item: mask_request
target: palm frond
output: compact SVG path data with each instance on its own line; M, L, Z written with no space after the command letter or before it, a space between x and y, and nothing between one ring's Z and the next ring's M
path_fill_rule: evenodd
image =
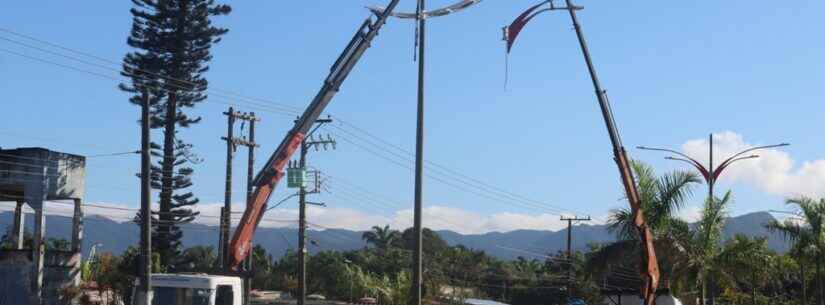
M699 224L698 229L700 237L700 243L704 251L712 251L719 243L721 238L721 234L727 214L727 206L730 204L732 196L730 191L727 191L723 198L710 198L706 201Z
M634 226L633 228L632 212L628 209L623 208L619 209L615 209L611 210L610 215L608 221L608 226L607 228L609 232L615 234L618 238L622 240L627 239L635 239L636 233Z
M790 241L795 243L802 239L806 233L804 228L799 224L791 220L787 219L785 221L781 222L777 220L772 220L763 226L772 233L778 233L782 234L786 241Z
M701 182L698 175L692 172L681 171L677 171L665 175L656 181L657 197L659 198L657 208L657 214L664 215L670 215L677 210L682 208L685 200L693 194L693 184L697 184Z

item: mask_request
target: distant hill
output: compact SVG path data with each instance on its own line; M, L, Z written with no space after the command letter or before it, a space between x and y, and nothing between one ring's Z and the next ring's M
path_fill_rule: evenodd
M519 230L508 232L493 232L482 234L463 235L454 231L437 231L450 245L461 244L469 248L483 250L493 256L503 259L514 259L520 256L531 257L527 252L542 253L553 253L565 249L567 234L565 230L557 231ZM87 253L92 244L98 242L103 244L102 250L121 254L129 246L138 244L138 226L132 223L119 223L97 215L85 218L83 250ZM780 235L769 233L763 225L775 218L767 212L758 212L729 218L723 236L728 238L737 234L744 234L750 236L767 236L769 247L783 253L789 247ZM364 243L361 239L361 232L341 229L332 229L321 231L308 230L308 237L318 245L309 245L310 252L317 252L323 250L351 250L363 247ZM255 242L262 245L275 256L280 256L288 249L297 247L297 228L260 228L255 234ZM581 225L573 227L574 249L584 249L588 244L614 241L615 237L609 233L604 225ZM184 246L217 245L217 227L198 224L189 224L184 227ZM71 219L63 216L46 216L47 237L68 238L71 232ZM5 228L12 223L12 212L2 212L0 216L0 228ZM30 229L32 222L32 215L27 215L26 224ZM519 252L510 249L520 249L526 252Z

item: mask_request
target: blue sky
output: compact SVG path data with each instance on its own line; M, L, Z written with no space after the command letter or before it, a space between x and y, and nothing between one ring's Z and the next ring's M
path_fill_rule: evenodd
M825 111L822 91L825 43L820 37L825 26L823 1L796 1L791 5L737 0L714 3L649 1L583 1L580 16L599 73L610 97L622 136L631 156L653 164L660 172L682 167L662 159L662 155L633 149L636 145L663 146L699 153L702 142L689 142L719 132L726 149L789 141L794 145L734 170L720 182L718 190L732 189L736 199L732 214L783 208L783 197L796 194L824 195L825 183L799 188L800 181L825 182L820 121ZM609 143L568 16L561 14L542 15L525 29L509 59L510 81L506 92L503 87L505 66L501 27L536 1L486 0L472 9L428 22L426 159L459 173L542 203L543 208L520 199L493 200L488 190L465 191L428 178L424 197L431 213L469 227L468 232L525 228L558 228L558 210L602 217L611 209L625 206ZM204 122L181 133L206 161L196 166L194 190L206 207L223 201L225 117L220 113L232 102L242 111L258 111L259 168L290 127L293 117L282 108L302 109L316 93L332 62L368 13L362 6L385 3L377 0L309 1L247 1L232 3L233 14L213 20L231 30L216 47L208 76L212 89L224 89L265 100L257 102L214 95L194 111ZM330 205L326 210L314 209L310 217L344 227L365 227L383 221L403 226L412 200L412 171L398 165L412 166L411 162L382 151L392 148L367 144L352 125L407 151L414 149L416 65L412 60L413 23L391 19L326 111L348 123L325 129L340 138L337 151L311 153L310 163L335 178L328 183L332 193L314 198ZM0 147L37 146L87 155L135 150L139 145L138 108L127 103L127 95L117 90L115 81L0 52L0 85L5 113L0 130ZM131 22L129 1L23 2L8 5L0 20L1 27L118 62L128 50L125 42ZM89 158L87 201L135 207L138 201L137 180L138 156ZM0 48L116 77L114 71L89 66L0 40ZM235 194L244 190L245 151L235 159ZM366 204L351 185L369 189L371 198L388 197L400 207L383 207L387 200ZM297 204L291 200L271 217L290 218ZM706 187L698 186L686 216L699 204ZM369 148L397 162L390 163L350 142ZM430 1L429 8L449 4L449 0ZM411 10L415 1L402 1L401 10ZM290 194L282 185L273 200ZM455 179L435 173L430 174L460 185ZM2 31L2 38L26 41Z

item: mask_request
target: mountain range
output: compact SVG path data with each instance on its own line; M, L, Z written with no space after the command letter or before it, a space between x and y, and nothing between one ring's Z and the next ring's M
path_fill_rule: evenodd
M520 256L528 258L541 258L542 254L553 253L566 249L567 230L556 231L522 230L506 232L493 232L482 234L462 234L451 231L437 231L441 237L451 245L463 245L469 248L482 250L491 255L503 259L514 259ZM118 254L130 246L137 245L139 237L138 225L128 222L122 223L97 215L92 215L84 218L83 250L85 255L94 243L100 243L98 251L110 252ZM775 218L765 211L728 218L723 235L728 238L738 234L767 237L769 248L783 253L789 246L782 236L768 231L763 226ZM343 229L327 229L322 231L308 230L310 253L325 250L350 250L365 247L361 237L362 232ZM297 248L297 237L298 233L296 228L259 228L255 235L255 243L263 245L275 258L280 256L287 250ZM591 225L583 224L574 226L572 231L574 249L585 249L588 244L609 242L615 240L615 236L608 231L606 225ZM185 247L201 245L217 245L217 227L199 224L188 224L183 227L184 234L183 243ZM46 236L52 238L69 238L71 231L71 218L63 216L50 216L46 217ZM0 217L0 226L7 229L12 222L12 212L1 212ZM26 226L31 231L32 215L27 214Z

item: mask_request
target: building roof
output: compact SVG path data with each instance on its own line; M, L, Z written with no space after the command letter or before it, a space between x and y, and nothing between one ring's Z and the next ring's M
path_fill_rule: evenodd
M152 274L152 286L167 287L205 288L213 288L218 285L240 285L241 283L240 278L232 276L201 274Z

